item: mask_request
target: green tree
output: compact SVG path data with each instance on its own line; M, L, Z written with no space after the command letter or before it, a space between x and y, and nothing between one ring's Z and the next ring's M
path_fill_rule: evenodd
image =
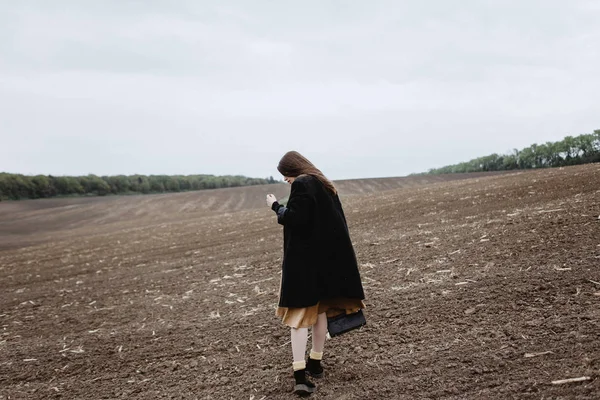
M167 177L165 186L165 190L171 192L179 192L180 188L179 181L177 177Z
M521 150L515 149L511 154L503 155L494 154L473 159L469 161L430 170L427 172L431 174L448 173L455 173L535 168L554 167L600 161L600 130L595 130L593 134L586 134L575 137L567 135L562 141L548 142L540 145L534 144Z
M34 191L34 196L29 198L45 198L50 197L55 195L55 192L52 187L50 181L46 176L42 175L38 175L31 178L31 181L33 185Z

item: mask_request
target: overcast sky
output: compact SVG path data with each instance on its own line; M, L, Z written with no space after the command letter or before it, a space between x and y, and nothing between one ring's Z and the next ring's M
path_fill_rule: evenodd
M299 150L333 179L399 176L474 158L600 129L600 0L422 0L320 1L93 0L0 0L0 171L29 174L239 174L256 177L277 176L276 164L287 150Z

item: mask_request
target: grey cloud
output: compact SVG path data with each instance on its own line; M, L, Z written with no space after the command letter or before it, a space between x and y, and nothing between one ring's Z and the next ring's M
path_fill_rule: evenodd
M280 154L294 147L315 156L333 178L400 175L529 144L598 129L596 99L600 81L595 70L600 61L600 27L595 23L600 15L597 1L443 1L404 2L390 1L271 1L211 3L192 1L90 1L8 2L0 5L0 107L5 111L1 118L0 170L33 173L240 173L259 176L271 175ZM90 149L98 150L92 157L81 157Z

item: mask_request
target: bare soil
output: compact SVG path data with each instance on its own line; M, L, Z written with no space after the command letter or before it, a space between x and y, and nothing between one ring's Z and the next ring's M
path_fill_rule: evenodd
M273 213L263 205L266 191L285 197L290 187L279 185L182 194L0 203L0 399L293 399L289 331L274 317L279 285L282 237ZM312 399L600 399L600 163L583 166L524 172L434 183L413 181L403 186L376 180L339 184L367 296L367 327L327 341L323 364L327 371ZM584 377L584 381L558 384L553 381Z

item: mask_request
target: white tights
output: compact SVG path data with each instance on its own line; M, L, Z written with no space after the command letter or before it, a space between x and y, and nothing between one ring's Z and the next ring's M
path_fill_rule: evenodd
M291 328L291 338L293 358L294 362L299 362L304 361L305 357L308 338L308 328ZM317 318L317 322L312 326L312 350L319 353L323 352L327 331L327 319L325 313L320 313Z

